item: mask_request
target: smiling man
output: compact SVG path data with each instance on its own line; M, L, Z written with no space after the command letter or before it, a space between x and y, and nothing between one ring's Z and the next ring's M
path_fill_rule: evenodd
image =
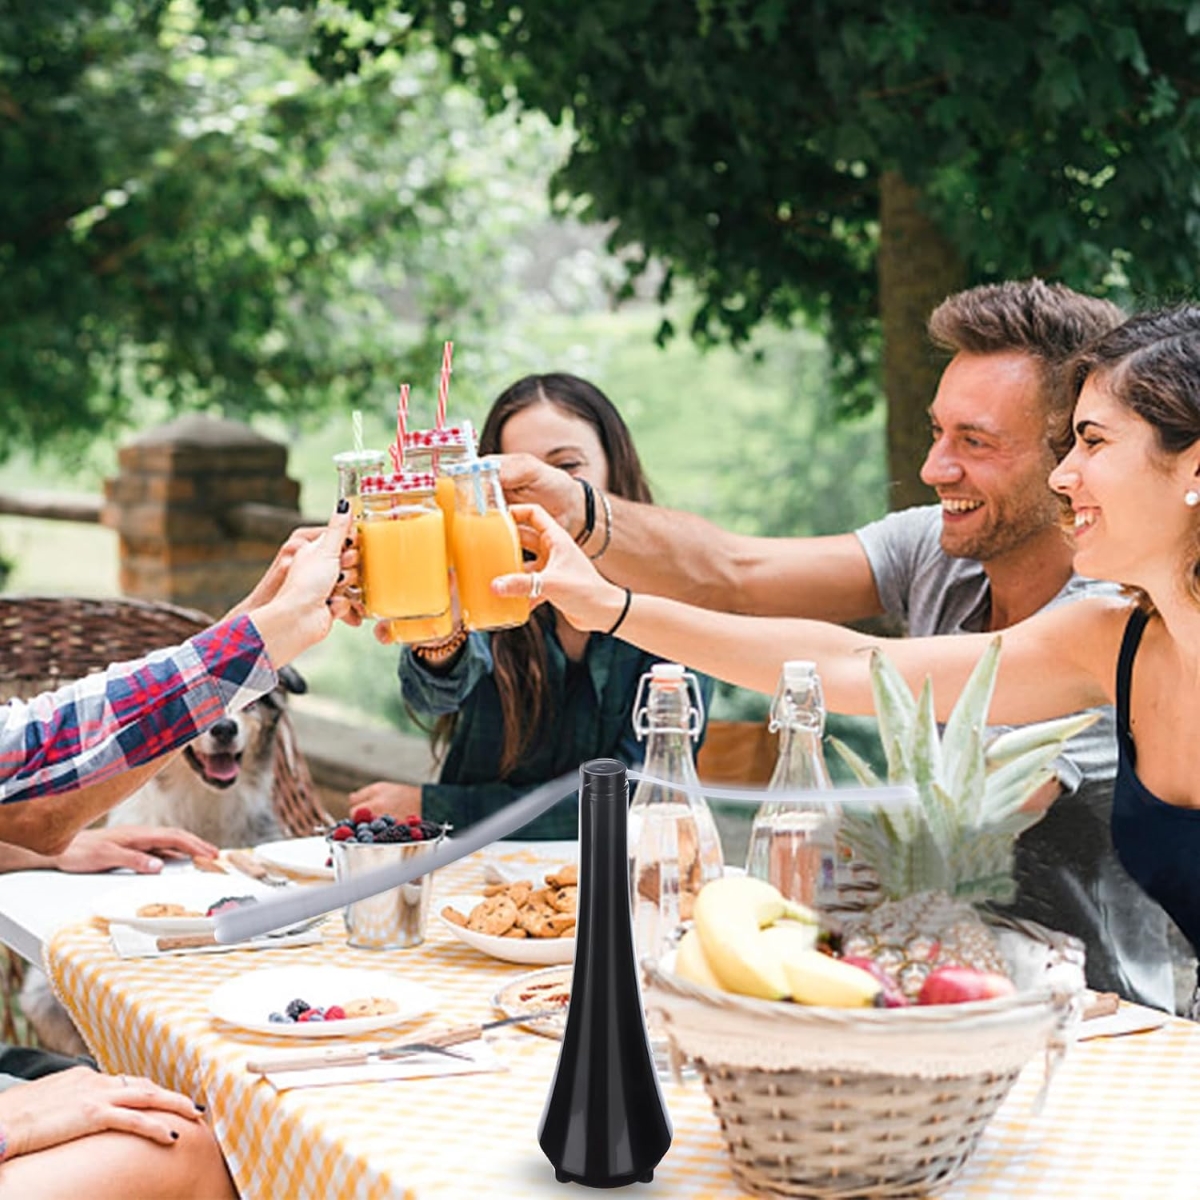
M920 476L938 495L939 503L894 513L853 533L819 538L757 538L730 533L692 515L608 497L588 530L584 492L572 478L524 455L505 458L501 476L510 502L539 502L573 534L609 579L633 588L725 611L849 622L885 615L901 620L911 636L1001 630L1043 608L1065 603L1104 586L1072 574L1072 548L1060 529L1058 505L1046 481L1056 462L1052 449L1071 419L1068 362L1085 344L1124 321L1117 306L1036 279L977 287L949 297L930 316L929 335L951 356L930 409L932 443ZM1116 748L1111 709L1099 723L1069 744L1070 754L1057 761L1056 801L1045 818L1020 838L1017 857L1017 914L1078 936L1087 948L1089 985L1162 1008L1173 1009L1173 986L1165 916L1129 879L1113 853L1109 826Z

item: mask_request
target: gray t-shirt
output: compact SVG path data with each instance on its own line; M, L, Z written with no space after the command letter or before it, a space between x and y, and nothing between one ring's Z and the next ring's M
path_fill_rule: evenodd
M1113 709L1106 706L1095 724L1067 743L1067 752L1054 764L1063 790L1044 818L1019 837L1016 856L1017 897L1010 912L1076 936L1086 945L1088 984L1097 990L1114 991L1131 1000L1173 1012L1174 988L1165 912L1135 884L1118 861L1112 844L1110 822L1117 751ZM886 613L903 620L911 637L984 631L989 616L990 594L986 572L977 560L948 557L940 548L941 509L935 505L896 512L857 531ZM1114 592L1114 585L1073 576L1045 609L1090 595Z

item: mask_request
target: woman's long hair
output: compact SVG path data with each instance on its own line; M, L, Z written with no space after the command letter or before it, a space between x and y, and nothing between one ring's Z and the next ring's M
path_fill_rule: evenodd
M479 449L481 455L499 453L503 428L512 417L535 404L548 403L590 425L597 433L608 467L608 493L637 502L652 503L652 495L629 430L613 404L597 387L576 376L564 373L525 376L506 389L495 401L481 431ZM554 609L543 604L526 625L494 633L491 638L495 681L501 705L504 732L499 764L500 778L509 777L531 746L549 703L545 633L554 621ZM449 743L458 720L457 713L439 718L433 729L434 750L440 755Z

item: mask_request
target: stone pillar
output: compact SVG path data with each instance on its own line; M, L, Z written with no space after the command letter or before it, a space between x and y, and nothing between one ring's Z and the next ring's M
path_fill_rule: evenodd
M241 526L232 513L239 505L256 504L294 512L299 525L299 484L287 476L287 448L237 422L190 414L145 433L120 449L118 475L106 481L102 523L119 532L120 588L126 596L171 602L218 616L250 591L284 539L237 533Z

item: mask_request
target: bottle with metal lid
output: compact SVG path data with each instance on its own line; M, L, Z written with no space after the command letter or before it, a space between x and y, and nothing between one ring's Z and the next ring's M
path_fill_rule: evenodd
M828 907L836 899L837 836L838 822L836 809L817 800L768 800L758 808L752 827L746 867L747 873L770 882L789 899L820 909ZM770 729L780 734L778 759L767 790L828 790L832 785L822 750L825 710L819 675L812 661L785 661L770 713Z
M499 597L491 591L491 581L501 575L521 573L523 559L518 532L506 504L499 478L499 459L490 457L447 465L442 469L455 483L455 518L450 542L463 623L470 630L493 630L514 627L525 623L529 619L530 607L528 597Z
M692 754L705 720L697 678L678 663L659 663L642 676L633 709L634 732L647 743L643 774L649 777L638 782L628 817L631 892L635 941L639 960L657 959L673 946L691 917L695 898L705 883L724 874L723 855L715 821L701 790Z
M443 516L435 500L435 477L428 473L404 472L364 477L361 486L362 510L359 539L364 610L368 616L380 619L438 616L449 611L450 599Z

